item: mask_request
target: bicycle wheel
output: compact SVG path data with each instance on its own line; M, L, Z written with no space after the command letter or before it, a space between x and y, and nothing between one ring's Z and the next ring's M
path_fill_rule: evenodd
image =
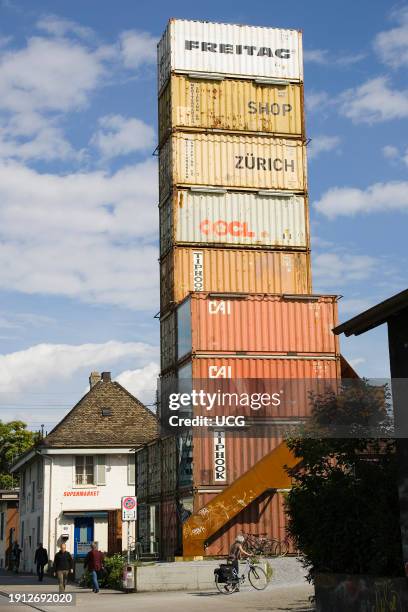
M217 588L217 589L220 593L224 595L228 595L233 593L237 590L238 586L238 582L223 582L219 583L218 580L218 576L215 577L215 581Z
M289 544L285 541L281 541L280 544L280 549L281 547L280 554L281 556L285 556L288 554L289 550Z
M250 568L248 575L249 581L253 588L260 591L265 589L268 583L266 572L261 568L257 566L254 566Z

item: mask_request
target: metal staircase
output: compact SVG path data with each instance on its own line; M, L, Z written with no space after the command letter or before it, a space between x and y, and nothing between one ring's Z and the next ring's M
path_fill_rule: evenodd
M286 489L291 487L291 480L285 469L285 466L292 468L299 464L299 459L295 458L285 443L282 443L226 488L203 507L187 519L183 526L183 557L203 556L206 541L247 506L267 490L276 489Z

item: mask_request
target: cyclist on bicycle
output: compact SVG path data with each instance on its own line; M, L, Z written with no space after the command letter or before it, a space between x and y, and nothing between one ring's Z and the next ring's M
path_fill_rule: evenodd
M245 541L245 537L242 535L238 535L235 540L230 549L229 556L228 558L232 565L238 584L237 590L239 590L239 560L244 557L251 557L252 555L243 548L243 544Z

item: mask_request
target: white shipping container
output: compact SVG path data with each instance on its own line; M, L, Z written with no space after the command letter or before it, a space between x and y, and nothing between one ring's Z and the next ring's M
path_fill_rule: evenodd
M171 247L178 244L213 244L249 247L273 248L286 247L302 249L308 247L307 213L305 196L292 195L286 198L284 193L270 196L247 192L228 192L223 194L194 192L187 190L176 190L160 208L160 244L162 256Z
M160 91L167 81L172 71L223 74L252 78L260 77L272 79L282 79L299 82L303 79L302 34L297 30L283 29L197 21L179 20L171 19L158 45L158 87Z
M177 132L172 135L160 150L159 159L159 173L160 201L170 192L172 185L210 186L225 188L268 190L287 190L300 192L306 190L306 158L304 142L299 139L281 139L264 136L239 136L228 134L187 133Z

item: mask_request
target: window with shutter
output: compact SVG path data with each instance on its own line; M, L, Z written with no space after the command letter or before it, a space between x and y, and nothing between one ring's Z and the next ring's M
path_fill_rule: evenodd
M131 452L128 456L128 485L135 485L135 454Z
M96 458L96 484L99 485L106 485L106 456L104 455L97 455Z

